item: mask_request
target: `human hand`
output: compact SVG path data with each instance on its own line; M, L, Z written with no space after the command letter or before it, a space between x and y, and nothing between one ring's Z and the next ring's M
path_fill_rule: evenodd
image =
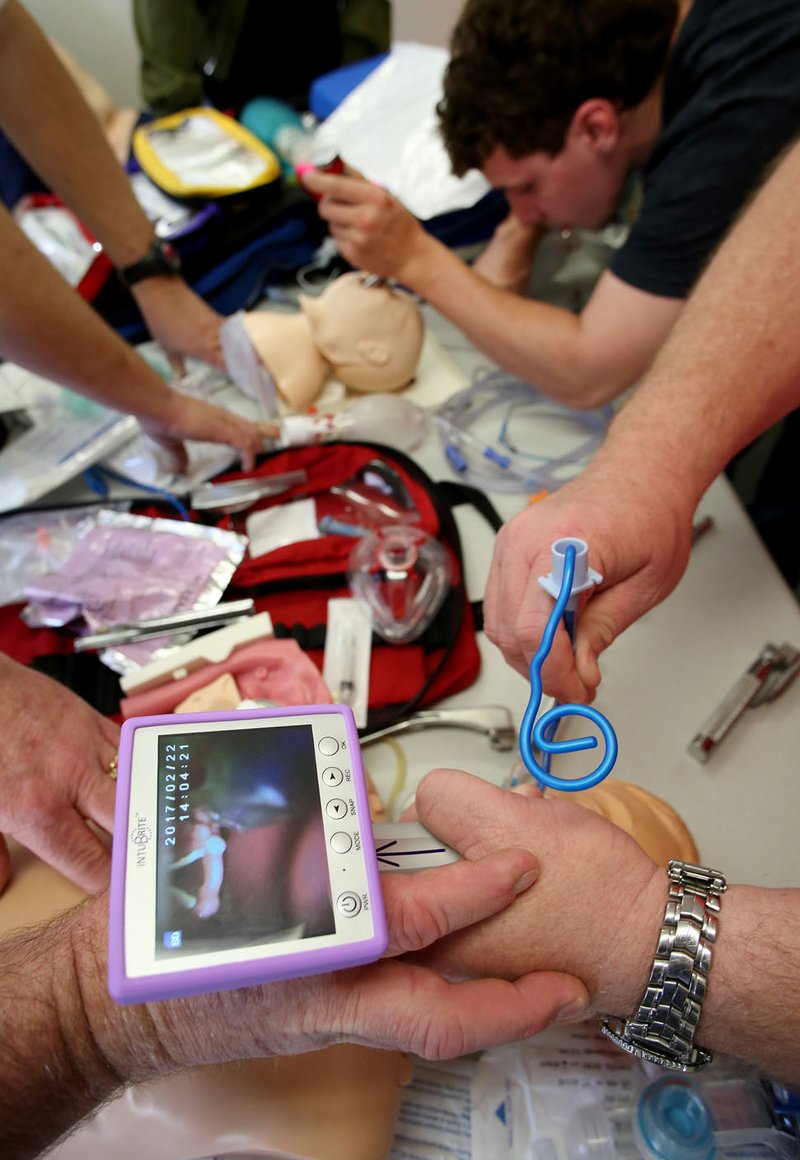
M175 390L169 400L168 413L157 418L139 417L144 430L170 453L176 471L184 471L188 464L188 456L182 440L187 439L227 444L236 449L239 454L243 470L252 470L257 455L265 449L265 441L275 429L273 424L249 421L225 409Z
M610 475L593 464L577 478L516 516L498 533L484 600L485 631L514 669L527 676L531 658L537 650L554 602L537 581L551 572L551 546L560 537L579 537L589 544L589 564L603 576L603 582L583 598L577 620L577 633L574 648L561 627L542 669L543 690L563 701L591 702L600 681L599 655L620 633L670 593L685 571L690 549L692 509L678 482L672 497L661 487L648 490L646 481L625 475Z
M537 224L524 224L512 213L498 225L488 243L472 264L473 270L498 288L521 295L527 293L531 277L532 263L540 241L547 230Z
M215 311L180 278L174 277L150 277L137 284L132 291L152 338L160 344L177 374L182 375L184 368L184 356L194 357L219 369L224 369L225 363L221 345L220 330L224 318Z
M130 1075L132 1056L140 1057L142 1042L149 1036L157 1036L149 1056L169 1060L169 1066L186 1066L262 1056L295 1054L347 1041L388 1049L412 1051L427 1058L450 1058L484 1047L535 1034L565 1009L586 999L581 983L559 972L511 981L495 978L450 984L430 969L399 960L398 956L423 948L435 940L496 913L531 885L536 873L536 860L524 850L503 850L480 859L411 874L386 874L381 877L390 936L387 958L368 966L260 986L119 1010L103 995L103 1011L90 1013L104 1061L112 1060L117 1074ZM83 954L82 974L93 969L90 958L101 941L84 933L74 940ZM91 977L81 985L84 996L92 991ZM94 922L105 920L98 907Z
M86 824L88 819L110 834L114 819L115 784L108 775L111 762L117 755L119 729L63 685L0 654L0 734L3 738L3 751L0 760L0 828L84 889L93 893L107 887L111 860L108 845ZM11 869L6 842L0 834L0 892L8 885Z
M511 979L539 971L562 971L581 979L590 995L587 1013L626 1014L635 1008L647 980L663 915L666 893L665 874L626 833L597 814L561 797L545 798L532 785L512 792L457 770L436 770L423 778L416 795L416 813L423 824L445 842L461 851L467 859L482 858L493 849L524 845L536 855L541 866L535 886L506 909L477 926L460 930L416 959L454 978L494 975Z
M311 170L303 175L303 185L310 191L319 196L318 211L326 221L342 255L353 266L386 278L392 278L413 287L413 269L415 261L422 256L428 242L432 241L419 222L391 193L359 176L337 176Z

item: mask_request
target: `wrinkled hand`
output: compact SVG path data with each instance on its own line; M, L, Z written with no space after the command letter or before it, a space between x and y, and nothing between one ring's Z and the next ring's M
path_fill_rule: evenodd
M274 425L246 420L227 410L178 391L173 391L174 399L169 415L159 420L140 418L141 425L148 435L169 451L176 471L186 470L188 457L182 440L207 441L229 445L239 452L243 470L252 470L256 456L265 449L265 440L274 430Z
M4 740L0 762L0 828L87 891L96 892L108 885L110 854L108 847L87 824L88 818L110 834L114 822L115 784L108 776L109 763L117 755L119 728L58 682L0 655L0 734ZM0 891L8 884L11 870L7 845L0 834Z
M523 850L505 849L478 860L411 874L384 874L381 878L390 932L388 957L371 966L210 996L148 1006L161 1043L173 1059L192 1064L263 1055L300 1053L344 1041L413 1052L428 1058L451 1058L471 1051L534 1034L552 1021L561 1010L586 997L580 982L560 973L508 981L496 977L451 984L429 969L398 960L396 956L422 949L443 936L482 920L508 906L535 879L536 859Z
M537 581L551 572L551 543L562 537L578 537L589 545L589 563L604 579L584 600L580 610L574 651L564 630L560 628L542 672L543 690L563 701L591 702L600 681L598 657L622 631L671 593L685 571L689 555L692 511L678 493L672 500L660 489L649 491L646 480L606 479L593 466L549 497L526 509L502 528L496 542L484 602L485 631L513 668L527 676L530 660L538 648L554 603Z
M626 1014L634 1008L646 983L658 937L667 891L664 873L627 834L595 813L561 797L545 798L531 786L512 793L457 770L436 770L423 779L417 791L416 808L420 821L443 841L460 849L467 858L484 858L489 850L524 844L539 858L540 870L536 884L509 907L478 926L461 931L431 948L420 960L457 978L488 974L512 978L538 971L563 971L583 980L590 998L589 1012Z
M162 347L178 375L183 374L184 356L193 357L220 369L225 369L219 329L224 320L179 277L152 277L138 283L132 291L152 337Z
M350 264L380 276L411 284L414 258L430 239L419 222L389 191L358 176L337 176L311 171L303 175L303 183L311 192L320 196L318 211L327 222L341 253Z

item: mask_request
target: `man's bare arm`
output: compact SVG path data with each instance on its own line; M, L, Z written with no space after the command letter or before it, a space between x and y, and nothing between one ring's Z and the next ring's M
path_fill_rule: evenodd
M668 877L625 832L579 804L580 794L543 798L532 790L511 793L456 770L440 770L428 775L419 786L416 800L420 820L443 840L465 850L468 857L480 857L495 845L526 844L542 864L536 886L486 923L460 931L429 949L421 958L456 977L504 973L510 978L538 970L563 970L585 981L590 999L587 1015L633 1016L646 987L656 951L668 894ZM733 885L723 897L707 993L697 1034L697 1044L736 1057L792 1084L800 1081L800 1008L796 978L800 941L800 889L770 889ZM470 803L464 810L453 810L453 802Z
M402 955L493 914L531 886L536 876L536 860L526 850L507 850L478 861L467 860L414 875L393 874L382 884L390 934L389 957L367 967L177 1000L120 1007L109 998L106 987L106 949L107 897L92 899L53 922L0 941L0 1152L5 1160L30 1160L127 1084L152 1079L183 1068L242 1059L301 1053L344 1041L409 1051L431 1058L447 1058L534 1033L587 999L583 984L562 971L511 982L497 978L452 985L429 969L401 961Z
M591 563L605 578L581 614L575 651L561 633L542 673L546 691L561 698L591 699L599 680L598 656L621 632L669 594L681 578L688 559L692 516L703 493L735 453L800 403L800 203L800 143L789 151L717 252L645 379L615 417L604 443L588 469L549 498L517 516L499 534L485 597L486 631L512 665L523 673L538 646L551 606L534 579L549 570L550 544L561 535L584 537L591 545Z
M689 473L685 483L693 505L737 451L800 403L800 204L800 142L788 151L722 244L691 296L690 304L663 347L648 377L614 422L602 454L605 461L653 470L653 459L659 476L674 476L676 462Z
M127 175L112 153L98 121L37 24L18 0L10 0L0 14L0 125L34 169L65 202L72 207L89 231L102 241L112 262L120 267L138 259L147 251L154 229L132 194Z
M0 125L32 167L75 213L92 235L100 241L113 264L119 268L139 260L146 253L155 233L134 195L127 176L106 139L99 122L37 23L17 0L9 0L0 13ZM153 277L138 283L133 292L151 333L176 360L185 353L220 367L224 364L218 332L222 318L177 277Z
M477 347L499 365L531 383L550 396L574 407L591 408L611 400L630 386L645 372L681 310L682 301L651 295L627 285L606 271L580 316L562 308L524 298L487 280L431 235L390 193L360 178L310 174L303 179L312 191L324 194L319 209L345 257L354 265L397 280L416 292L463 331Z
M0 253L6 270L14 274L0 300L0 355L111 407L137 416L149 433L172 450L180 467L185 461L182 439L208 440L234 446L247 466L251 466L269 430L268 425L251 423L226 410L171 389L149 365L101 320L19 230L7 212L0 206Z

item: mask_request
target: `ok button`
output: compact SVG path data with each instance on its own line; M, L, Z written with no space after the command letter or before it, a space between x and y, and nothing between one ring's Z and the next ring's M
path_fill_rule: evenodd
M347 816L348 808L346 802L341 799L332 799L327 803L326 810L329 817L336 819L341 819Z

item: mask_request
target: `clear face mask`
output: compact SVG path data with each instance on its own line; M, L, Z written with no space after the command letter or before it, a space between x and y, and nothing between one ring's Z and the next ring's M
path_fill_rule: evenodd
M371 608L375 632L389 642L404 643L416 639L429 625L439 610L449 589L452 577L449 560L441 543L418 528L402 525L392 525L375 529L359 541L351 556L349 579L353 594Z

